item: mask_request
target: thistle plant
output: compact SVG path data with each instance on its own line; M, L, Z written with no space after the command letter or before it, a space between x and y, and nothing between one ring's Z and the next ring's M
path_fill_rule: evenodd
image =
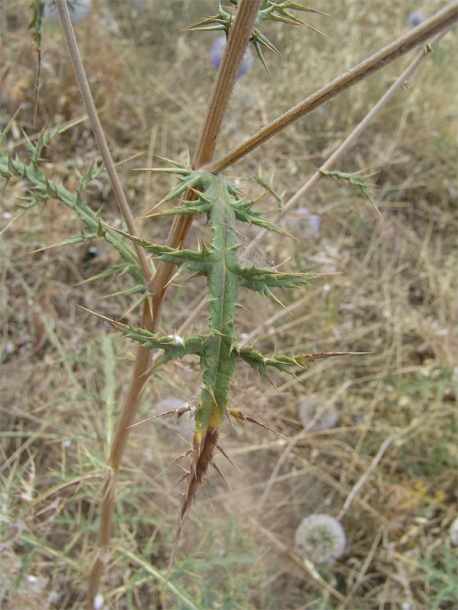
M94 313L138 345L130 385L125 398L104 474L97 553L90 579L88 602L90 608L99 603L100 580L108 560L117 475L145 386L152 371L170 362L191 355L199 358L202 381L201 392L196 404L180 408L178 414L188 411L194 416L195 429L190 456L190 465L184 477L185 487L179 511L174 545L167 578L157 571L156 577L167 586L175 550L183 528L184 521L211 465L223 476L213 461L216 450L226 455L220 440L221 425L227 416L240 424L251 422L270 429L269 425L232 406L230 388L238 359L244 361L257 373L272 382L269 370L295 375L317 359L346 355L350 352L301 353L292 355L265 354L251 346L243 346L236 333L236 313L241 289L253 290L283 306L275 290L305 286L319 276L312 273L289 273L250 264L239 255L238 231L241 224L254 225L261 230L248 249L269 232L282 233L275 221L267 220L257 208L258 201L246 200L238 187L221 174L225 169L322 104L435 35L440 36L458 20L458 4L454 3L307 98L263 128L241 145L214 161L215 146L234 85L239 74L248 44L252 44L259 60L267 66L264 50L277 51L262 30L263 22L269 20L316 30L297 15L318 12L289 0L232 0L232 8L221 7L216 15L202 20L190 27L191 31L223 31L228 37L195 152L187 166L176 163L171 168L155 170L177 175L181 181L162 201L181 200L167 214L174 218L166 244L157 244L140 237L107 145L79 54L72 27L71 9L90 4L57 0L47 5L57 8L85 107L125 222L121 229L112 227L86 204L85 191L89 183L103 171L102 167L91 169L82 177L76 193L72 193L45 175L41 163L42 150L59 132L54 131L43 134L37 143L27 142L29 158L26 162L1 152L0 173L7 180L18 177L28 182L31 192L18 216L54 197L73 210L85 225L82 234L63 244L84 243L102 236L115 249L123 261L97 277L129 273L135 284L129 291L140 295L143 311L138 325L128 325ZM186 337L188 324L181 332L159 333L163 298L178 268L179 272L205 276L208 308L208 329L203 333ZM406 70L374 110L305 185L304 189L283 206L278 219L297 203L297 199L317 180L327 177L347 180L371 196L366 183L347 173L329 171L331 166L407 78ZM211 236L194 251L184 246L196 215L206 215ZM35 0L33 21L36 41L39 47L43 2ZM431 51L435 39L417 55L409 70L413 71ZM330 553L337 558L345 545L345 537L339 536L339 546ZM154 269L146 253L155 256Z
M231 416L239 423L256 420L229 405L229 392L237 357L249 364L253 370L270 380L268 367L292 374L316 359L349 354L337 352L288 356L275 354L267 358L253 348L238 347L235 326L235 314L238 303L239 288L243 286L272 299L282 305L270 288L289 288L306 284L316 276L304 273L283 273L255 266L245 266L236 255L238 250L236 221L252 224L273 231L281 232L277 227L264 219L259 211L253 209L254 201L245 201L239 190L222 177L204 171L178 167L167 170L181 176L181 182L163 201L174 199L189 191L197 198L184 202L169 212L176 215L206 214L214 236L210 244L202 242L198 251L162 246L122 233L135 243L156 256L158 260L206 277L208 289L208 334L184 339L178 335L159 336L140 328L135 328L104 318L128 337L135 340L148 349L161 349L164 353L155 366L189 355L199 355L203 384L195 414L195 432L193 441L191 467L186 475L187 485L179 512L176 543L181 532L183 521L210 466L216 449L223 451L219 444L220 428L226 416Z

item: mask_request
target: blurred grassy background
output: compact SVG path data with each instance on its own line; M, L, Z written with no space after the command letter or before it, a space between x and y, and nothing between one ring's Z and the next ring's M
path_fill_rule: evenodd
M280 393L240 365L232 398L234 405L286 435L286 441L258 428L228 428L223 445L240 470L219 461L231 490L213 473L187 523L172 579L202 608L404 608L453 608L456 601L456 549L451 549L447 533L456 514L457 278L457 136L456 33L454 29L352 148L336 170L364 173L382 215L378 216L362 193L343 183L324 178L300 205L321 218L319 234L311 237L304 219L291 215L283 221L296 240L271 235L262 244L262 257L291 269L334 273L286 296L289 313L254 295L243 294L237 329L241 338L251 336L264 352L365 351L371 354L317 363L296 379L274 378ZM96 540L100 477L116 421L119 399L128 383L134 347L75 305L138 324L137 298L109 296L129 285L129 277L81 283L117 261L105 245L39 250L80 232L79 220L55 201L32 211L3 233L1 289L2 326L1 439L2 608L80 608ZM141 217L163 197L173 180L132 170L158 164L153 155L184 161L195 144L214 77L209 51L217 33L186 33L183 28L218 10L212 1L96 0L89 18L75 29L97 106L135 214ZM221 155L301 99L407 30L409 12L419 9L430 14L443 2L327 1L316 7L332 15L308 17L326 38L305 29L271 25L266 30L283 55L268 55L269 75L257 61L249 74L238 82L216 156ZM167 566L179 497L173 487L183 472L171 462L187 449L171 423L146 422L134 429L120 479L113 556L106 578L105 608L187 608L186 602L164 591L151 572ZM30 11L28 0L10 0L1 4L0 122L3 130L15 114L5 144L13 154L24 155L24 137L63 123L76 123L46 148L45 171L74 191L81 173L100 158L83 112L58 25L44 24L37 128L32 127L37 59L27 26ZM407 56L341 95L227 171L251 197L263 192L248 179L259 171L287 201L350 132L411 60ZM339 517L347 535L347 553L316 580L293 552L294 531L304 517L321 511ZM191 359L158 371L145 392L141 418L149 417L157 400L193 400L199 391L199 365ZM162 324L164 330L176 330L204 295L204 281L178 281L169 291ZM313 393L323 396L323 404L339 408L338 426L322 431L304 430L296 412L300 403ZM119 215L106 175L89 187L89 202L112 224ZM2 227L9 223L28 188L22 180L2 185ZM152 240L165 241L169 219L143 220L141 234ZM369 475L348 508L344 504L364 473ZM259 204L272 213L277 209L275 198L268 196ZM197 221L190 243L206 232L204 222ZM205 313L197 325L205 329Z

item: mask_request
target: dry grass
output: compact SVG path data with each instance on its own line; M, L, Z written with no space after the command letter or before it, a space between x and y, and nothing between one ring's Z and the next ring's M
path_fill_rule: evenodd
M302 204L322 217L319 237L306 237L300 221L283 221L297 241L269 236L261 245L267 259L298 269L337 273L294 293L287 312L245 293L237 332L254 337L265 352L364 351L371 354L317 363L297 379L276 378L279 393L241 365L237 370L233 404L281 432L287 440L256 428L228 430L223 446L240 471L217 457L232 490L213 474L190 517L172 579L202 608L453 608L456 601L448 532L456 507L457 291L456 68L456 32L451 32L405 90L398 94L348 154L338 169L367 174L382 217L378 217L362 194L341 182L323 179ZM1 494L2 608L81 608L97 530L95 512L100 496L102 470L116 421L117 405L129 378L133 347L76 306L80 305L115 318L136 321L135 296L109 297L129 284L128 277L81 283L117 260L103 243L92 259L87 246L36 250L80 233L79 221L56 202L26 214L3 234L1 286L2 328ZM208 2L98 2L89 19L76 30L95 97L135 215L142 216L166 193L169 179L131 170L151 162L152 153L182 161L194 144L214 75L208 58L213 35L186 34L179 30L214 9ZM360 2L328 3L319 8L337 16L312 21L329 36L324 39L298 29L272 28L271 34L284 57L269 57L270 77L257 65L239 82L219 149L227 151L269 120L406 29L411 3ZM166 593L151 571L167 566L179 498L172 489L182 472L171 462L187 448L171 424L147 421L133 431L121 475L115 523L114 558L105 583L105 608L188 608L179 596ZM260 192L246 178L260 169L288 199L326 158L402 70L397 62L316 112L227 172L241 179L248 192ZM0 118L3 128L20 106L6 145L23 155L23 130L31 137L36 60L26 27L28 1L13 0L0 8L4 65L1 75ZM48 24L45 29L38 129L82 118L82 109L58 28ZM306 515L323 512L339 517L348 537L346 555L317 575L293 553L294 530ZM54 140L46 152L46 171L74 190L78 174L99 158L87 125L82 121ZM190 400L199 392L198 364L191 360L169 365L152 378L144 396L141 420L151 415L153 403L168 397ZM203 297L203 282L178 282L168 293L162 328L176 330ZM296 408L312 392L340 408L337 428L317 432L301 427ZM105 176L90 189L90 203L114 223L118 214ZM4 225L27 190L21 180L2 188ZM163 242L168 220L144 221L141 234ZM206 229L201 222L193 230L192 242ZM275 211L275 200L265 197L262 206ZM204 312L196 323L204 328Z

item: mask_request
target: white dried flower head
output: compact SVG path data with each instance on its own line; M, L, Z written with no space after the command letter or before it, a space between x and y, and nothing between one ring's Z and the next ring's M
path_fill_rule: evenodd
M102 594L98 593L95 597L93 602L93 606L94 610L100 610L103 608L104 602L104 598Z
M326 400L318 394L312 394L298 406L298 416L304 428L316 431L325 430L332 428L337 424L339 416L338 412L334 404L326 405Z
M91 4L91 0L67 0L68 7L72 24L75 24L85 19L90 12ZM47 0L44 7L44 17L54 21L59 21L59 15L55 0Z
M450 529L449 536L450 534L450 541L452 546L458 546L458 517L456 517L452 523Z
M330 563L341 556L345 550L346 542L346 538L345 533L340 523L334 518L326 514L313 514L303 520L297 529L295 535L295 552L304 558L316 563Z

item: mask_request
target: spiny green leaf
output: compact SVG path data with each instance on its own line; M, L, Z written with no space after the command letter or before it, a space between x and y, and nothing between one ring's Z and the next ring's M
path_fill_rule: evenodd
M278 204L279 210L282 211L283 207L284 192L280 194L277 193L272 184L272 179L268 182L262 175L260 171L257 175L250 176L249 180L255 183L260 185L275 198Z
M199 273L206 273L210 266L210 258L212 251L206 248L197 251L189 249L177 249L164 245L153 244L147 240L133 236L123 231L111 227L111 229L135 243L149 252L157 256L158 260L173 264L179 266L184 265L188 267L193 271Z
M218 14L201 20L185 29L188 31L213 31L224 30L227 34L233 22L234 16L233 14L220 5Z
M120 263L122 264L113 265L99 273L88 278L85 282L91 282L113 276L117 277L121 276L125 274L134 275L137 269L136 265L134 266L128 263ZM146 286L142 285L140 287L136 285L136 290L133 292L144 292ZM133 266L136 269L132 269Z
M264 358L261 353L257 352L254 350L242 348L236 348L237 353L243 360L249 364L254 371L262 376L272 382L271 378L268 372L267 367L264 361Z
M343 356L356 355L356 352L323 352L307 354L306 353L295 355L289 357L284 355L275 354L269 358L264 356L259 352L251 348L241 348L235 347L234 351L258 373L270 379L267 369L267 367L272 367L282 372L293 375L295 374L294 369L305 368L307 364L318 360L332 357Z
M277 21L291 25L304 26L319 34L324 35L320 31L313 27L289 11L294 10L324 15L327 14L322 12L288 0L279 1L271 0L264 0L264 1L258 15L258 21L269 20ZM238 0L231 0L233 2L237 4Z
M218 14L214 16L206 18L187 28L188 31L225 31L228 36L234 18L233 15L222 7L221 6ZM258 56L266 70L268 71L267 65L263 56L261 47L262 45L275 53L279 53L275 46L257 29L255 28L252 33L250 42L252 42Z
M172 190L161 202L169 201L178 197L189 189L193 189L200 181L200 172L193 172L189 169L188 173L184 174L180 177L180 182L177 187ZM174 171L170 173L178 173Z
M262 217L262 212L251 208L256 201L251 201L249 202L233 202L230 204L233 208L235 212L237 220L247 223L256 225L260 227L283 235L288 235L284 231L274 224Z
M78 189L80 193L84 192L92 181L97 179L103 173L105 169L104 165L95 165L88 168L82 175L79 182Z
M316 278L318 274L304 273L284 273L273 270L265 269L257 267L242 267L237 271L243 279L244 285L248 288L250 282L262 283L266 286L271 287L288 288L301 285L305 285L310 281Z
M88 230L88 234L84 235L85 241L101 235L116 249L125 262L129 264L129 272L137 283L142 282L142 274L138 265L137 256L126 240L109 227L102 229L98 213L91 209L82 196L82 192L89 182L100 174L103 168L97 167L91 168L82 176L77 192L73 193L46 176L40 169L37 159L31 159L27 164L0 151L0 174L6 178L17 177L28 181L31 186L32 196L27 199L27 208L32 207L40 203L45 203L51 198L55 198L74 211ZM35 145L31 146L30 153L37 158ZM75 238L77 244L80 238Z
M203 383L195 416L195 432L193 442L193 462L189 472L188 484L179 513L180 524L175 542L177 542L183 520L212 461L218 442L221 425L228 410L229 391L237 356L245 361L258 373L273 383L268 372L268 367L293 375L315 359L339 354L304 354L289 356L275 354L267 358L253 348L239 348L236 343L235 317L240 284L269 297L282 305L270 289L275 287L286 288L305 284L316 276L309 273L282 273L275 270L244 266L237 255L237 220L276 229L262 218L261 212L252 209L254 202L243 201L239 190L224 178L201 170L193 171L181 168L168 170L179 175L181 183L165 199L169 200L190 188L196 196L196 201L186 202L168 213L177 214L205 212L208 216L213 236L210 246L201 242L198 251L172 248L154 244L116 229L108 229L134 242L164 261L203 272L207 274L209 314L207 334L186 339L174 335L164 336L116 322L103 316L99 317L119 329L125 336L135 340L148 349L161 349L163 353L156 366L192 353L199 356ZM233 409L229 413L239 421L256 421Z
M251 280L247 280L242 276L240 279L240 283L241 285L259 293L264 296L269 298L279 305L284 308L284 306L281 302L271 291L263 282L258 282Z
M206 201L199 201L190 201L186 202L181 206L177 206L171 209L161 212L157 214L149 214L144 218L149 218L155 216L180 215L194 215L204 213L208 213L212 205Z
M127 337L138 342L148 349L160 349L164 351L164 355L158 360L157 365L164 364L169 361L183 358L186 355L200 355L202 351L205 340L205 335L185 339L175 334L164 336L158 334L154 334L145 329L137 328L126 325L94 312L89 312L114 327Z
M272 20L285 23L289 25L297 25L304 26L320 34L321 32L296 16L290 11L295 10L323 14L319 11L307 7L300 4L285 0L280 2L271 0L265 0L262 4L256 20L257 25L261 24L263 21ZM204 19L188 27L187 31L224 31L228 35L234 19L233 13L220 5L218 14ZM260 60L267 71L268 69L262 51L262 46L279 55L279 52L270 40L256 27L253 29L250 41L253 45ZM230 0L234 5L238 6L238 0Z
M330 177L336 180L342 179L348 182L353 186L361 191L367 198L378 215L381 216L381 213L373 196L369 188L368 187L367 178L361 174L355 173L350 173L338 171L319 170L322 175L325 176Z

